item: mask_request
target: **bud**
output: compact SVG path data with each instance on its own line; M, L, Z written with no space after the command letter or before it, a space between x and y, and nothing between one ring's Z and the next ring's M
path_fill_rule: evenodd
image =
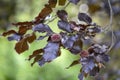
M52 34L51 39L52 42L59 42L61 39L61 35L59 34Z
M83 50L82 52L81 50L80 56L83 57L88 57L89 56L89 52L85 50Z

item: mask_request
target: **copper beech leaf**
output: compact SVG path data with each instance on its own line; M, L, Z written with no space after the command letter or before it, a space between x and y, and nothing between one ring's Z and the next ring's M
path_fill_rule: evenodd
M38 55L40 55L43 51L43 49L37 49L39 50L35 50L32 55L29 56L28 60L30 60Z
M17 33L15 30L10 30L8 31L3 33L2 35L5 36Z
M25 38L16 43L15 48L15 49L18 54L20 54L25 51L29 49L28 42L27 44L27 39Z
M57 4L57 0L49 0L49 4L48 4L51 8L55 8L56 4Z
M35 33L32 33L31 35L27 37L27 41L30 43L32 43L35 39L36 41L36 37Z
M48 5L45 5L45 9L44 7L41 12L39 14L35 19L36 19L35 23L37 24L44 20L46 16L47 16L52 12L52 8Z
M19 29L18 33L22 35L24 35L28 30L32 28L31 24L30 26L20 26Z
M59 4L60 6L64 6L66 2L66 0L59 0Z
M30 22L26 21L27 22L24 22L12 23L13 25L18 26L24 26L33 25L34 24L31 20Z

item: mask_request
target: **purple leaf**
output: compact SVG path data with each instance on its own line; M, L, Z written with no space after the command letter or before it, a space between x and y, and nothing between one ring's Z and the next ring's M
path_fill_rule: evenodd
M17 34L13 34L13 35L8 37L9 42L10 41L14 40L18 41L21 40L21 36Z
M87 14L83 13L79 13L78 15L78 19L81 21L83 21L87 23L88 24L89 24L93 21L92 20Z
M76 4L81 0L68 0L72 3Z
M84 73L83 72L78 75L79 80L84 80Z
M89 75L90 73L90 76L95 76L99 71L100 70L99 67L95 67L90 71Z
M64 47L68 49L71 49L73 47L74 43L76 40L76 36L74 36L62 35L62 41L61 42Z
M48 42L48 43L44 49L43 48L44 51L42 52L44 52L41 60L38 61L41 67L44 63L49 62L58 57L60 55L58 54L60 51L60 44L58 43Z
M68 22L64 21L60 21L62 20L58 21L58 27L63 30L70 33L72 32L71 27L71 26Z
M93 57L89 57L87 58L83 61L81 61L82 65L82 71L86 73L88 73L95 67L94 58ZM84 64L83 65L83 63L84 63Z
M37 25L36 24L33 28L33 31L36 31L44 33L45 32L52 33L53 32L49 27L49 26L42 23L41 23Z
M82 42L79 38L79 40L76 40L73 45L73 46L70 50L71 53L77 54L81 52L82 48Z
M68 15L66 11L64 10L58 10L57 15L61 20L66 21L67 21L67 16L68 18L67 14Z

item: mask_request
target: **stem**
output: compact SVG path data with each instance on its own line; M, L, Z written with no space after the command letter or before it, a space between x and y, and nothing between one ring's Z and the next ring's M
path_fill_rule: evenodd
M57 15L54 15L54 16L51 20L46 23L47 24L48 24L54 21L57 17ZM64 10L69 6L70 2L69 2L63 7L63 11Z

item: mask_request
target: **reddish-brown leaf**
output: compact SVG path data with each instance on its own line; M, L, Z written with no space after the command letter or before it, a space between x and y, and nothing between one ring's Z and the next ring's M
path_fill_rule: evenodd
M17 33L17 32L13 30L9 30L9 31L3 33L2 35L5 36Z
M31 33L31 35L27 37L27 41L30 43L32 43L35 39L36 41L36 36L34 32L32 35Z
M64 6L66 2L66 0L59 0L59 5Z
M25 38L23 39L17 43L16 42L15 49L18 54L20 54L25 51L29 49L28 42L27 44L27 39Z
M42 57L42 55L37 55L34 59L33 63L31 63L31 66L33 66L35 62L38 62Z
M37 49L39 50L35 50L32 55L30 55L28 60L31 60L32 58L38 56L36 55L41 55L39 54L43 52L43 49Z
M44 7L42 10L36 18L35 17L36 21L34 22L38 23L42 21L42 19L43 21L45 17L49 15L52 11L52 9L49 5L45 5L45 9Z
M23 22L13 23L12 24L16 26L21 26L19 25L23 26L21 25L28 25L26 26L31 25L35 24L31 21L30 22L26 21L27 22Z
M18 33L22 35L24 35L27 31L28 30L32 28L32 26L20 26L19 29Z
M57 4L57 0L49 0L49 5L51 8L55 8L56 4Z

